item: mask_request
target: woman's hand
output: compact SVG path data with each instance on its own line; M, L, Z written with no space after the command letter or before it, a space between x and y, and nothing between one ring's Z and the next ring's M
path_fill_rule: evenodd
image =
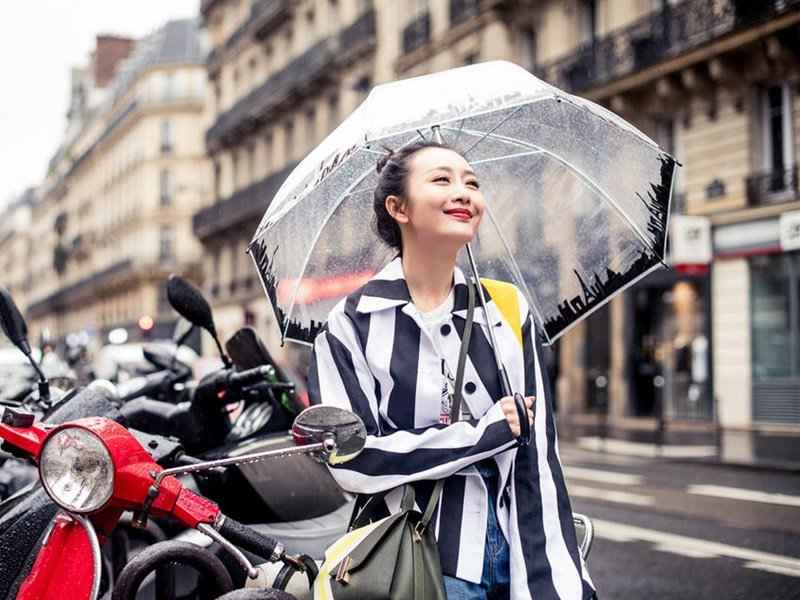
M515 438L520 436L521 430L518 413L513 396L506 396L499 401L508 424ZM536 399L533 395L525 398L526 410L530 425L533 426L534 418L533 405Z

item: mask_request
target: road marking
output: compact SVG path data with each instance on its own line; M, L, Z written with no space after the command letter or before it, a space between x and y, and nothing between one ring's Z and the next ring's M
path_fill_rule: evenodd
M579 447L587 449L631 456L648 457L699 458L717 455L717 447L707 445L665 445L660 447L654 444L612 439L604 439L597 437L583 437L578 440Z
M642 506L650 506L654 504L654 499L649 496L613 490L600 489L577 485L570 485L568 488L569 495L599 501L604 501Z
M800 578L800 559L710 541L603 520L593 519L596 536L614 541L640 541L652 543L655 548L692 557L716 558L723 557L739 559L745 562L745 567Z
M568 478L618 485L641 485L642 481L642 476L601 470L569 466L564 466L563 471Z
M567 448L569 449L561 448L561 454L562 460L567 463L576 462L601 463L618 466L640 466L649 462L639 457L634 457L587 450L574 447Z
M710 496L721 498L781 505L797 507L800 507L800 496L795 496L778 493L770 493L757 490L753 490L733 487L712 485L690 485L687 489L688 493L692 494Z

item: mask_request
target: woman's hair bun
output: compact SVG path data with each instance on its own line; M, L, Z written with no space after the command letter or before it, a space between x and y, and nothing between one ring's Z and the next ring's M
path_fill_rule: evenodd
M377 160L376 165L376 170L380 175L381 172L394 155L394 151L390 148L384 146L385 154Z

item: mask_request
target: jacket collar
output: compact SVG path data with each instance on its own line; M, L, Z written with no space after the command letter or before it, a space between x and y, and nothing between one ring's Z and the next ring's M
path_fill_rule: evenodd
M369 281L364 286L356 310L363 314L369 314L401 306L405 307L413 302L403 272L401 258L398 256L389 263ZM454 304L452 315L465 319L468 305L468 282L462 270L456 265L454 272ZM500 314L484 286L483 291L486 299L490 319L493 324L500 322ZM474 312L474 322L487 323L484 312L480 307L480 303L476 294L476 308Z

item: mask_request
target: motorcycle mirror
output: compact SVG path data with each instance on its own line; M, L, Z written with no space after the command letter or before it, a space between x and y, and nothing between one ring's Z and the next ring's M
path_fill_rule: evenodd
M0 287L0 324L5 334L14 345L27 356L31 356L31 350L29 342L27 338L28 332L27 325L17 306L8 290L4 287Z
M227 368L231 366L230 360L224 352L218 338L211 308L199 289L179 276L172 274L169 278L167 284L167 294L168 300L173 309L192 324L208 331L217 345L221 357Z
M8 338L27 358L39 377L39 397L43 400L49 400L50 394L48 381L38 363L34 360L29 342L27 337L28 333L27 324L8 290L0 286L0 325Z
M295 444L300 446L324 442L332 438L336 443L336 447L328 456L328 463L333 464L339 464L355 458L362 450L366 441L366 429L362 420L357 415L350 411L336 407L323 405L317 405L308 408L295 418L292 428L292 434Z

